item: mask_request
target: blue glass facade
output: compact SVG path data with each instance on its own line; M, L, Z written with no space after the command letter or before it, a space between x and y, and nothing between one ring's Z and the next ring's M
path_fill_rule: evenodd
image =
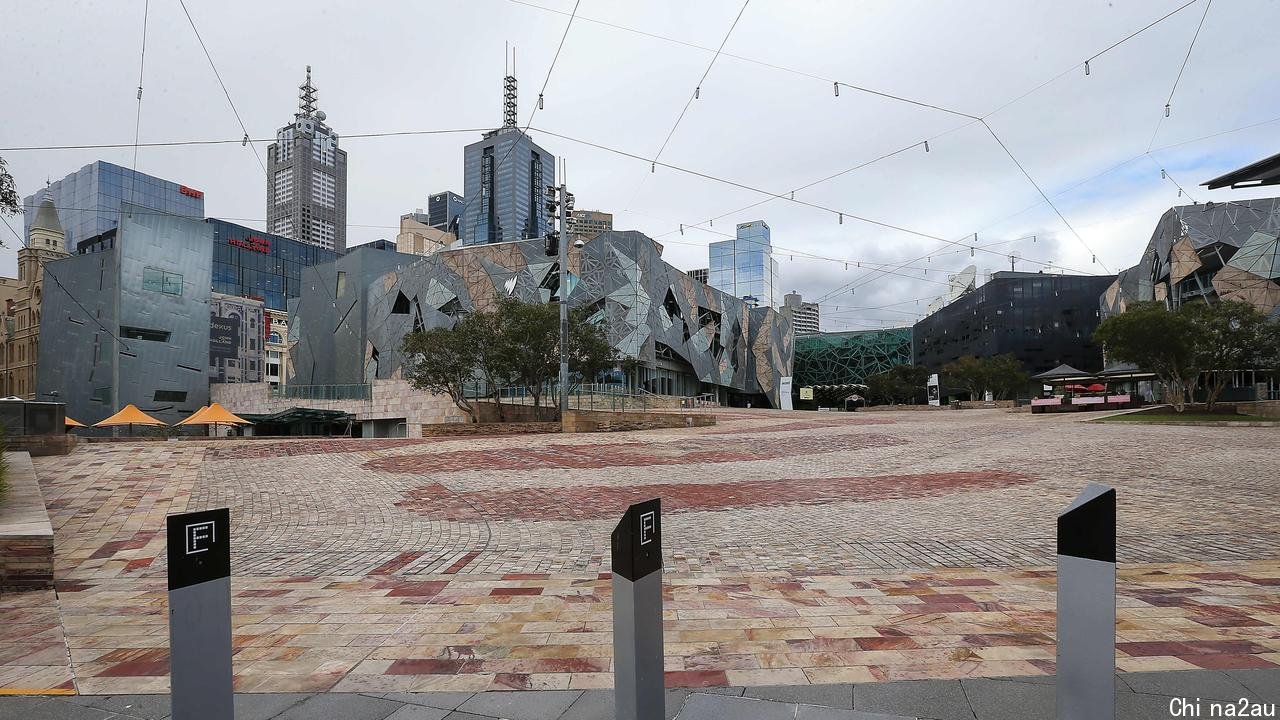
M122 203L131 203L137 212L154 211L158 213L193 218L204 218L204 199L202 191L103 161L96 161L53 183L49 187L60 222L66 234L66 246L69 252L75 253L80 242L117 227ZM43 190L24 198L24 230L27 238L35 216L35 210L45 194Z
M709 245L709 266L707 283L717 289L744 300L758 307L780 307L781 301L778 278L778 264L772 253L770 230L768 225L762 221L738 224L735 239L716 242Z
M207 223L213 228L213 241L212 290L219 293L262 300L267 309L286 311L286 299L301 296L301 272L303 268L332 261L339 256L335 251L217 219L208 219Z
M442 231L451 232L452 226L462 213L465 206L463 197L451 191L447 191L440 193L428 196L427 220L423 223Z
M555 184L555 158L515 128L504 128L485 135L483 139L466 146L464 150L464 197L473 199L464 205L465 211L461 223L460 244L471 245L511 241L541 237L552 229L550 218L545 208L545 186Z

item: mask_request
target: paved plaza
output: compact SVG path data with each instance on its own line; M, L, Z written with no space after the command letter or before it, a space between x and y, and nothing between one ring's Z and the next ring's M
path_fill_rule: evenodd
M241 693L588 691L612 686L609 533L628 504L655 496L663 498L667 686L700 689L1045 675L1054 673L1055 516L1089 480L1115 485L1119 504L1118 667L1121 671L1242 671L1280 667L1280 432L1275 429L1092 424L1077 417L982 411L827 413L722 411L716 427L604 434L408 440L251 440L83 445L71 456L34 459L56 534L56 591L5 594L0 600L0 688L90 695L168 692L164 517L168 513L227 506L232 513L235 686Z

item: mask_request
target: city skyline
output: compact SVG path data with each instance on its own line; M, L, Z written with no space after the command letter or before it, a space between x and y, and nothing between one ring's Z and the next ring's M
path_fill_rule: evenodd
M1264 125L1200 141L1200 137L1270 120L1280 110L1266 78L1237 70L1261 60L1251 39L1275 8L1259 2L1212 8L1166 117L1162 108L1200 18L1199 9L1183 10L1093 62L1090 75L1077 68L991 116L990 124L1099 258L1094 260L979 125L939 112L831 86L759 64L802 70L968 112L988 113L1175 8L1087 6L1064 16L1041 17L1014 4L998 7L1004 31L1059 26L1052 42L1017 40L1004 50L1031 58L1015 68L999 64L981 40L997 32L938 8L922 23L908 11L875 7L858 24L935 42L947 66L887 48L873 37L858 50L837 39L840 17L748 7L660 161L780 194L929 137L931 152L918 148L796 194L797 200L852 211L842 222L812 207L780 199L706 225L706 219L769 197L585 146L578 139L652 158L711 53L600 24L606 22L714 49L737 7L715 3L683 10L672 20L641 9L587 6L570 29L530 134L568 165L568 182L582 205L612 212L617 228L643 230L665 244L665 259L686 269L706 266L706 246L739 222L762 217L774 228L777 253L786 286L818 300L859 275L838 261L904 262L940 249L914 269L823 300L825 324L865 327L910 320L914 305L854 311L942 294L930 279L975 261L981 271L1009 268L1003 256L961 249L857 220L851 213L958 242L977 231L976 245L1023 254L1018 270L1035 269L1033 258L1099 274L1125 266L1148 240L1160 212L1187 201L1227 197L1196 185L1222 171L1273 153L1273 126ZM328 108L353 155L348 244L394 237L396 220L441 187L461 187L461 151L468 135L497 124L500 43L508 39L520 49L521 127L529 120L569 11L495 2L453 10L457 23L492 20L491 40L466 47L451 38L427 58L452 72L454 95L446 105L421 98L393 43L356 40L340 54L353 67L319 66ZM35 98L54 110L35 121L16 117L7 146L128 141L133 136L140 17L69 16L54 8L0 30L17 61L56 51L83 79L53 67L44 85L19 76L0 83L0 97ZM148 50L139 138L146 141L238 138L240 129L181 13L153 12L150 33L172 30L175 40ZM210 13L193 16L252 138L265 139L291 101L300 68L309 56L307 32L246 54L236 50L266 31ZM137 170L202 188L210 194L206 214L265 229L262 169L248 148L226 145L139 149ZM133 147L115 149L4 153L23 196L97 158L131 168ZM108 30L82 48L115 60L75 63L83 49L38 29L91 23ZM90 132L48 88L88 84L85 101L105 111ZM465 129L463 133L393 139L350 138L369 131L414 129ZM832 132L852 121L869 130L831 149ZM749 88L766 101L741 120L740 102ZM806 47L768 40L804 28ZM260 9L263 27L288 8ZM0 269L12 275L14 242ZM788 129L796 113L813 127ZM954 26L958 39L938 38Z

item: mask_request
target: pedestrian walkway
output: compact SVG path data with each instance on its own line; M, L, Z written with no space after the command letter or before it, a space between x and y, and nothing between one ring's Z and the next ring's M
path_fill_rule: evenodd
M1055 717L1054 677L1050 676L791 686L741 687L667 690L667 719L702 720L1050 720ZM237 694L235 719L239 720L614 720L613 690L598 689L581 691L550 691L393 693ZM1280 703L1280 668L1238 670L1120 673L1116 680L1116 720L1151 720L1176 717L1211 717L1211 703L1233 704L1239 712L1242 701L1272 707ZM170 717L168 695L114 695L110 696L0 697L0 718L31 720L164 720ZM1184 700L1198 704L1198 712L1171 713Z

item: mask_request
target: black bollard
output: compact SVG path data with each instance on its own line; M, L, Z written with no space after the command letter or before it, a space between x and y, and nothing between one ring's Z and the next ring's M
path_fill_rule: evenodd
M1056 700L1058 720L1114 720L1114 705L1116 584L1116 494L1114 489L1091 482L1058 517L1057 558L1057 631Z
M611 537L612 565L614 670L615 674L615 715L618 720L663 720L665 708L662 596L661 500L653 499L629 507Z
M171 707L173 720L233 720L233 709L229 510L224 508L167 516Z

